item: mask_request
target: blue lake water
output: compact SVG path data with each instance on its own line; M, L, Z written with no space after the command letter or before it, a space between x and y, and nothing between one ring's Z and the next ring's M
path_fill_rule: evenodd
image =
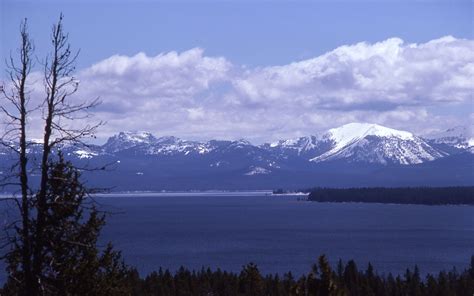
M102 207L114 213L109 218L102 237L103 241L112 241L117 249L122 250L127 263L136 266L142 275L162 267L176 270L181 265L196 269L203 267L219 268L231 271L239 271L244 264L254 261L264 273L283 273L290 270L297 274L307 273L320 254L326 254L331 262L335 264L339 258L344 260L355 259L358 265L365 268L369 260L380 273L403 273L407 267L418 265L422 273L433 273L456 266L457 270L466 268L474 251L474 206L436 206L348 203L320 203L301 201L295 196L266 196L261 193L212 193L192 193L188 194L137 194L100 196L96 199Z
M265 196L259 193L236 196L196 194L165 196L158 195L107 197L99 199L111 210L118 213L111 216L104 232L104 238L113 241L116 247L122 250L127 262L135 266L144 274L162 267L174 270L182 265L198 270L201 266L237 271L248 262L255 262L263 272L281 273L289 271L299 274L307 272L320 254L326 254L333 264L340 258L344 260L355 259L359 266L365 267L369 260L379 272L403 273L407 267L418 265L422 273L432 273L455 266L459 269L464 269L470 261L470 256L474 254L474 206L435 206L349 203L320 203L300 201L294 196Z

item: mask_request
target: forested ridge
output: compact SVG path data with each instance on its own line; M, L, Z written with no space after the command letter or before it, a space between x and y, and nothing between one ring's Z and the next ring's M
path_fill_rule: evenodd
M441 271L436 275L429 274L423 277L417 266L412 269L407 269L403 275L379 274L370 263L364 268L359 268L353 259L345 263L339 260L335 268L331 267L326 257L322 255L314 265L309 268L309 273L300 276L296 276L289 272L282 275L274 274L265 275L260 272L257 265L250 263L242 267L240 272L228 272L220 269L214 270L203 268L197 271L182 267L173 273L168 270L161 269L142 277L134 267L128 267L115 275L113 289L97 289L93 295L161 296L188 295L203 296L207 295L238 296L293 296L303 295L308 296L329 295L366 296L388 295L399 296L405 295L416 296L447 296L452 295L469 296L474 294L474 254L471 258L470 266L462 271L457 271L454 267L449 271ZM10 296L18 295L15 285L10 281L0 291L0 295ZM60 295L89 295L86 289L79 288L75 291Z
M393 188L377 187L375 188L314 188L309 190L308 200L320 202L356 202L379 203L414 204L437 205L446 205L465 204L474 205L474 187L401 187Z
M249 264L243 267L240 273L231 273L220 270L203 269L199 271L191 271L185 268L181 268L174 274L167 270L160 270L152 273L144 278L140 278L137 270L131 270L128 277L132 295L230 295L234 296L245 295L282 295L358 295L362 296L379 295L444 296L449 295L474 295L474 255L471 259L471 263L469 268L461 272L455 270L443 271L436 275L429 275L422 277L416 265L413 270L407 269L403 275L381 275L376 272L370 262L366 269L359 269L354 261L348 261L345 265L341 260L333 271L325 256L320 256L317 264L313 265L308 274L297 277L290 272L280 276L276 274L270 275L262 275L256 265Z

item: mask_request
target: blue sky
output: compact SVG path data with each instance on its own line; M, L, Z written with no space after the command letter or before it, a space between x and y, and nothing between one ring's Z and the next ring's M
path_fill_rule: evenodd
M139 102L159 112L175 115L156 117L156 122L143 123L143 110L127 113L129 129L147 129L159 135L170 134L192 138L224 137L229 138L245 137L263 141L312 133L331 127L324 116L337 117L332 125L367 119L395 127L420 132L427 132L454 124L469 124L472 119L472 96L466 95L466 85L453 91L457 99L444 99L431 88L425 87L427 100L420 99L424 93L399 93L397 100L388 95L374 96L374 91L347 95L349 99L339 99L340 94L312 85L319 82L295 83L283 89L261 78L271 72L276 75L306 67L313 70L319 62L306 62L344 45L353 45L364 42L370 46L392 38L403 40L403 44L387 42L382 45L409 48L408 44L424 44L445 36L471 41L473 37L473 6L471 1L257 1L69 1L14 1L2 0L1 5L1 51L4 59L18 44L18 27L22 18L27 17L38 57L44 56L49 46L48 36L51 26L57 19L60 12L64 12L66 29L70 34L70 40L73 46L82 50L77 66L82 81L98 77L97 72L91 70L91 65L106 62L111 67L110 57L116 54L129 59L140 53L144 64L151 63L150 58L165 54L165 59L175 59L165 53L176 52L179 60L184 58L180 54L196 49L188 54L189 59L200 59L212 74L216 65L207 63L223 58L217 69L220 74L204 81L182 80L177 81L158 75L159 81L149 81L141 87L163 83L171 88L178 86L191 91L182 91L175 97L161 89L145 95ZM104 98L104 106L96 113L110 123L103 131L104 138L124 127L123 117L127 109L127 101L133 101L143 90L126 94L108 93L103 90L83 85L86 95L96 94ZM295 109L283 123L262 114L283 112L291 102L291 96L295 97L294 104L303 104L304 110ZM131 73L141 73L139 69L132 69L136 63L126 64L131 72L109 73L101 67L100 77L131 80ZM454 66L453 73L472 60L464 55L464 59ZM298 67L287 67L279 72L273 66L287 66L299 61L304 63ZM164 71L159 61L155 61L157 66L146 71ZM176 77L191 77L198 74L177 72ZM455 47L472 49L472 43L464 43ZM203 64L193 62L186 66L200 68ZM259 87L258 93L249 94L250 88ZM164 108L170 99L175 109ZM218 102L216 98L226 97L226 103ZM333 79L332 87L342 88ZM316 97L311 96L311 91L322 93ZM296 115L298 124L289 123ZM410 117L425 117L414 122ZM354 47L355 51L370 49ZM199 72L204 78L209 72ZM405 71L407 66L396 66Z
M196 47L204 48L209 55L222 55L236 63L257 66L281 64L315 56L345 44L350 44L362 41L375 42L396 36L408 42L424 42L447 35L472 39L473 29L473 7L471 1L318 1L254 1L141 1L16 1L2 0L2 42L4 55L18 45L18 25L22 18L28 17L32 34L40 54L47 46L49 29L61 11L65 14L67 29L70 33L72 43L83 51L78 66L86 66L115 54L132 55L142 51L150 55L173 50L181 51Z

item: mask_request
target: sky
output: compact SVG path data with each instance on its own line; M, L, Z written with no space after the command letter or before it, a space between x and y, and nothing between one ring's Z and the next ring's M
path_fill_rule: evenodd
M122 130L146 130L158 136L170 135L196 140L245 138L255 143L260 143L314 134L350 122L369 122L423 134L460 125L472 125L474 118L474 72L473 1L389 1L152 1L21 1L1 0L0 60L16 54L19 43L19 24L26 17L38 60L35 70L40 71L40 62L49 51L51 27L62 11L72 47L80 50L75 76L80 82L80 88L73 100L100 98L103 103L93 111L95 119L107 122L98 132L99 142ZM41 74L34 72L30 81L32 104L42 101ZM40 137L41 130L33 117L30 123L32 137ZM0 78L7 86L6 77L3 71Z

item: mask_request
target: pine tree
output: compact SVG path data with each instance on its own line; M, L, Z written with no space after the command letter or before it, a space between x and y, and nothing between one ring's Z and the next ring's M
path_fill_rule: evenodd
M87 191L80 180L80 174L77 169L60 154L58 161L50 163L45 219L45 243L42 247L41 252L44 264L40 268L39 280L41 284L43 295L130 295L126 279L128 269L122 262L120 253L113 250L112 245L108 243L102 251L97 243L101 228L105 225L105 214L98 211L92 201L87 201L88 197ZM23 271L19 262L20 249L15 249L6 256L12 278L22 278ZM10 283L10 291L15 293L22 288ZM32 202L30 210L34 211L36 205ZM32 225L35 225L35 219L31 219ZM31 237L36 233L33 227Z
M474 281L474 255L472 256L471 257L470 263L469 274L472 280L473 279Z
M344 273L344 279L346 286L349 290L349 294L355 296L360 295L359 290L360 286L359 279L359 273L356 264L353 260L350 260L347 264Z
M333 273L330 266L328 261L325 255L321 255L318 260L320 272L321 272L319 290L319 295L323 296L338 295L338 289L333 276Z
M240 284L241 290L245 295L254 296L264 295L264 282L262 277L256 265L252 263L248 263L243 269L239 277Z
M313 296L318 295L319 290L320 286L319 273L319 269L317 264L313 264L311 270L311 271L308 275L305 282L305 286L303 290L305 290L307 294Z

